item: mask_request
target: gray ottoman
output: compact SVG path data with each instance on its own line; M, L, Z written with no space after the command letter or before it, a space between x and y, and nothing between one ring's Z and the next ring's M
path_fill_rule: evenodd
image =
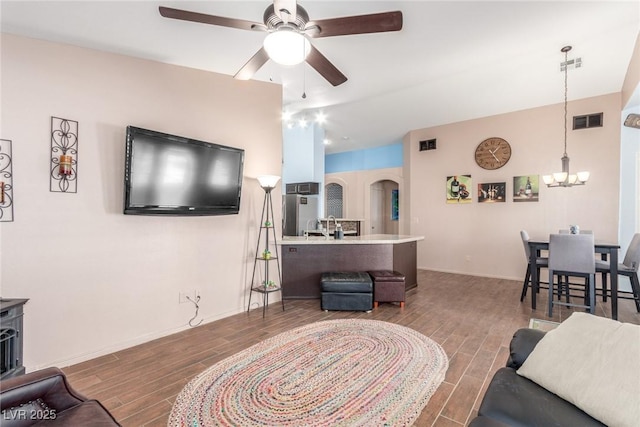
M371 311L373 307L373 284L370 275L366 272L327 272L322 274L321 279L321 309L326 310L355 311Z

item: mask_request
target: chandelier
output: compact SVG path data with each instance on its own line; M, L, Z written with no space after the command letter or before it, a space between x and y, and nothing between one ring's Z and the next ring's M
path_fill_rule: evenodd
M549 187L571 187L577 185L583 185L588 181L590 174L588 171L582 171L575 174L570 174L569 163L569 158L567 154L567 106L568 102L567 99L568 87L567 83L568 79L568 52L573 48L570 46L564 46L561 50L565 55L565 62L563 63L564 71L564 153L561 159L562 165L562 172L557 172L547 175L543 175L543 182Z

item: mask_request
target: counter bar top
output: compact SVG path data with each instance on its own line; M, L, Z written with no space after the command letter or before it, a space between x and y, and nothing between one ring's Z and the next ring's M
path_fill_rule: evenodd
M320 245L335 244L340 245L385 244L397 244L424 240L424 236L397 235L383 234L371 234L373 235L353 236L345 236L344 239L335 239L332 237L328 238L317 236L304 237L302 236L285 236L277 242L280 245Z
M321 277L324 272L390 270L397 271L405 276L405 288L410 289L417 286L417 241L424 240L422 236L374 234L370 235L347 237L339 240L322 237L285 237L277 243L282 246L280 255L282 260L282 295L284 299L313 298L321 298Z

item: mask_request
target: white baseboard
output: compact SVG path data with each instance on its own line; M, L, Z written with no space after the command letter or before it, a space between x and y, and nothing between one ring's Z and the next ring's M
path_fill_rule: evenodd
M62 368L70 366L100 357L142 344L177 333L187 330L192 328L187 324L175 328L144 335L109 346L93 352L86 353L63 359L55 360L45 364L33 366L26 366L27 372L30 372L48 367L56 366ZM244 307L240 307L231 312L220 313L214 316L204 318L202 322L197 326L201 326L224 318L247 311Z
M440 269L424 267L419 266L418 269L421 270L426 270L445 273L457 274L477 277L481 277L499 279L518 281L522 282L524 276L520 277L516 277L493 275L479 274L466 271L460 271L444 269Z

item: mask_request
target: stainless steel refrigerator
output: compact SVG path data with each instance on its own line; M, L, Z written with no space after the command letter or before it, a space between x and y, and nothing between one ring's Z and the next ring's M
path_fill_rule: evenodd
M304 235L304 231L308 227L312 229L316 229L316 222L318 218L318 195L308 195L288 194L283 196L283 236L300 236Z

